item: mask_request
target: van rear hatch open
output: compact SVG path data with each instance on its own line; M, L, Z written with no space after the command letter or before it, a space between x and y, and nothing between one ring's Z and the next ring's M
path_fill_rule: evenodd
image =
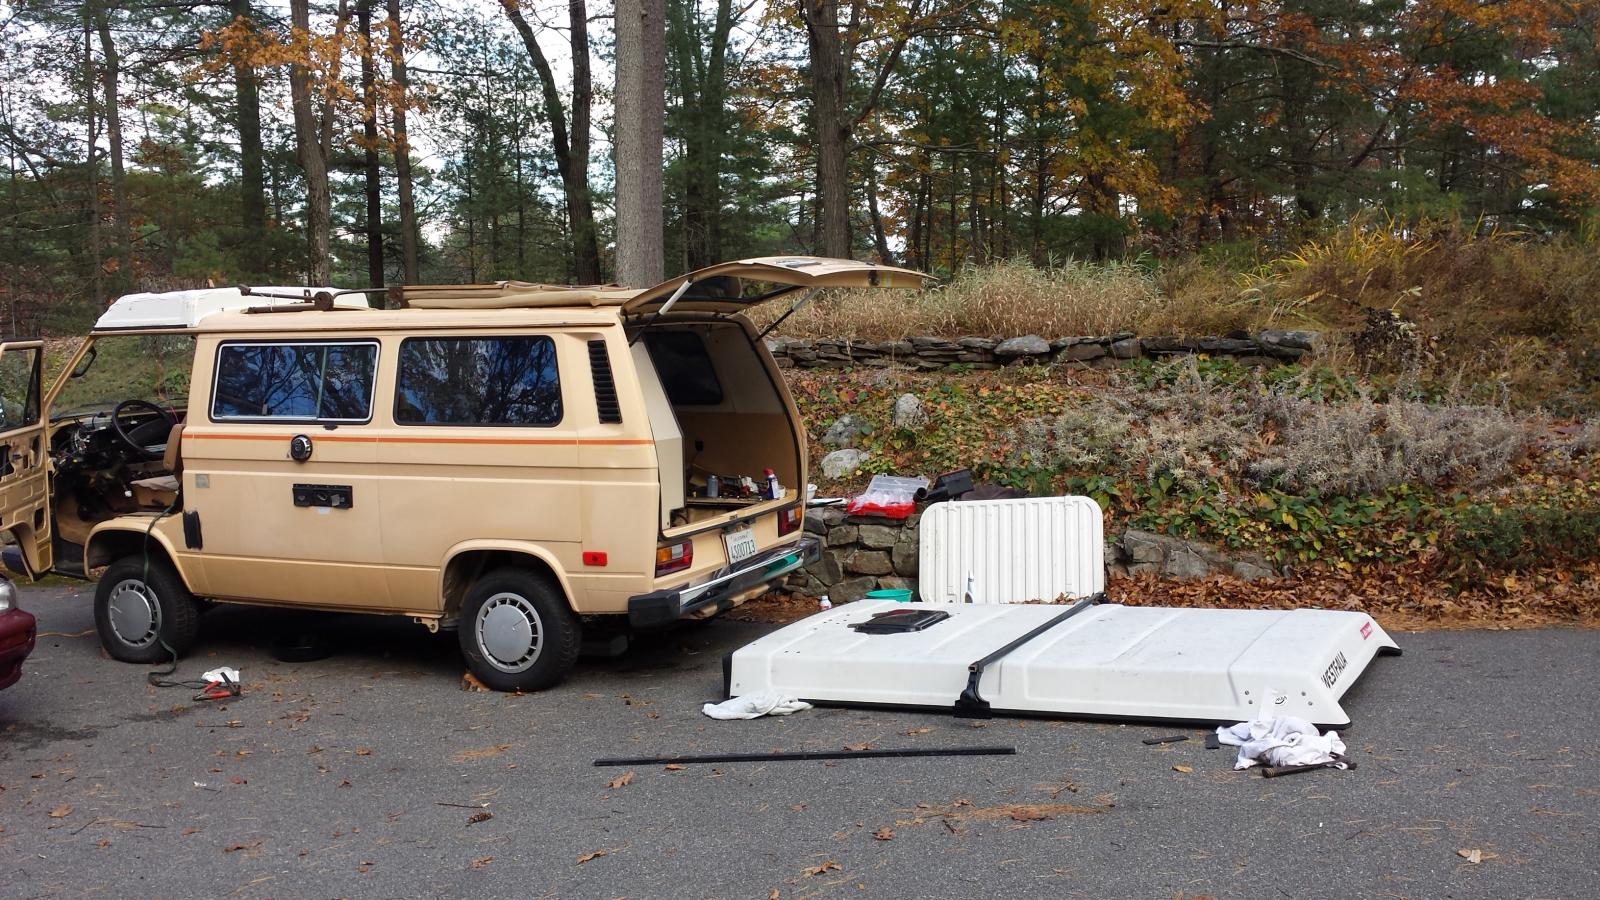
M629 327L631 353L643 387L662 477L661 529L664 537L702 523L723 524L771 512L775 503L796 503L802 495L806 477L806 443L803 425L777 369L748 320L739 315L768 300L794 296L795 308L814 290L826 288L916 288L929 277L907 269L819 257L769 257L723 263L675 278L640 293L622 305ZM782 489L775 499L766 491L768 469ZM667 475L672 472L683 472L681 483Z
M623 314L629 318L658 315L670 310L728 315L749 311L760 304L808 290L862 288L918 289L931 280L930 276L913 270L842 259L798 256L756 258L722 263L683 275L644 290L623 304Z
M637 624L715 609L804 562L801 529L807 470L805 430L778 369L745 313L768 300L791 297L790 313L820 288L919 288L928 278L919 272L852 261L809 257L773 257L724 263L676 278L641 292L621 305L628 327L631 361L642 389L661 475L660 542L667 572L658 567L657 584L669 587L629 606ZM700 589L715 583L721 598L712 603L712 592Z

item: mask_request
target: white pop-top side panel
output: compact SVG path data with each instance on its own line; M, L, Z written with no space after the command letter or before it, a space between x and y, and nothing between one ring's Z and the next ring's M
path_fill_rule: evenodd
M1103 519L1099 506L1088 497L1065 496L964 502L942 502L927 509L920 520L919 598L930 603L963 603L969 588L974 603L1019 603L1091 596L1105 590Z
M1103 604L1086 609L1026 642L985 669L979 683L981 697L996 711L1050 715L1222 722L1255 719L1265 702L1269 715L1288 713L1325 726L1342 726L1350 720L1339 701L1381 650L1396 644L1367 614L1349 611L1180 609ZM967 683L970 665L1068 610L1061 605L941 605L862 601L840 606L779 629L734 652L729 687L733 696L770 690L814 702L952 708ZM849 627L896 607L945 610L951 617L913 634L866 635Z
M195 328L205 317L218 313L257 307L294 304L305 300L242 294L237 287L226 287L164 292L150 292L130 294L119 298L100 316L95 325L95 330L122 330L144 328ZM252 291L307 298L319 291L333 292L335 288L259 287ZM334 297L334 305L343 308L370 308L364 294L347 294Z

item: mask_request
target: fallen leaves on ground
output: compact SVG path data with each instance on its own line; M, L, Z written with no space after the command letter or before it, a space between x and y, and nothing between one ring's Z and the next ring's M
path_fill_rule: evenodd
M473 859L468 866L472 869L480 869L485 867L494 861L495 857L491 856L487 856Z
M862 752L871 749L871 741L845 745L844 749L851 752Z
M1499 577L1456 593L1443 578L1417 564L1363 566L1352 572L1312 568L1301 569L1292 578L1245 581L1226 574L1191 580L1168 579L1152 574L1112 576L1106 583L1107 600L1128 605L1198 608L1277 609L1319 608L1368 612L1389 630L1419 630L1461 628L1529 628L1557 624L1600 627L1600 564L1589 564L1524 573L1514 578ZM740 606L728 616L741 621L788 625L818 611L815 598L776 592Z
M50 811L49 818L63 818L69 815L73 811L73 807L69 805L61 805Z
M472 750L463 750L456 753L453 758L455 762L462 763L490 758L498 755L510 749L513 745L508 743L495 745L490 747Z
M462 677L460 686L462 691L483 692L489 692L492 690L470 672L465 672Z
M600 857L608 855L609 851L606 849L601 849L582 855L577 858L577 864L583 864Z
M370 756L372 753L372 749L365 747L359 747L353 752L358 756Z
M680 771L686 769L685 765L676 763L666 764L664 768L668 771Z
M808 878L823 874L830 871L841 871L843 866L831 860L828 860L816 866L803 869L802 876Z
M612 789L618 789L626 786L632 782L635 776L635 772L629 771L608 781L608 787Z
M224 853L231 853L244 850L252 849L260 846L262 840L255 840L255 841L235 843L224 848Z
M1532 572L1510 579L1499 578L1455 592L1445 579L1417 564L1364 566L1352 572L1306 568L1291 578L1245 581L1223 574L1184 582L1148 574L1108 578L1107 595L1112 602L1141 606L1272 609L1318 608L1367 612L1390 629L1421 630L1441 628L1534 627L1556 623L1600 627L1600 566L1591 565Z
M489 812L485 811L471 815L467 821L468 826L493 819L493 814Z
M933 729L930 727L920 727L901 732L900 733L902 736L913 736L930 733Z
M726 613L725 617L738 621L774 624L785 624L796 621L819 611L817 599L793 594L773 593L741 605Z
M885 826L876 830L873 834L874 839L880 841L889 841L894 839L895 833L892 828Z
M1194 772L1193 768L1185 765L1173 765L1173 770L1180 773L1188 774Z
M1483 853L1481 849L1459 849L1456 854L1468 862L1474 864L1480 864L1483 858Z
M921 803L914 811L915 818L896 822L901 825L919 825L933 818L959 822L1012 820L1021 822L1050 820L1061 816L1101 814L1109 810L1110 806L1088 806L1060 803L1006 804L990 807L977 807L965 800L958 800L948 805L939 807Z

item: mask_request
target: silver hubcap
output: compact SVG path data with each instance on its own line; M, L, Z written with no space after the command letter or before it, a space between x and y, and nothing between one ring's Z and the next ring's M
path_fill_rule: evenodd
M136 579L128 579L115 584L109 595L109 623L118 640L131 647L145 647L157 641L161 623L160 609L155 596L148 586Z
M488 663L497 669L509 673L518 673L526 670L536 662L542 650L542 622L538 613L525 597L512 593L499 593L488 599L480 608L476 618L475 630L478 647Z

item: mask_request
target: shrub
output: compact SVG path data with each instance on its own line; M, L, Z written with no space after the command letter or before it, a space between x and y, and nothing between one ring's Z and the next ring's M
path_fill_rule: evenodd
M1237 366L1204 366L1203 361L1188 358L1170 365L1136 368L1128 375L1115 375L1104 389L1083 397L1053 417L1024 423L1010 434L1019 449L1019 462L1070 473L1165 475L1183 484L1236 474L1259 441L1260 421L1249 394L1235 389L1230 382L1241 376Z
M1333 494L1375 493L1404 482L1431 485L1483 485L1507 476L1513 462L1529 445L1524 426L1500 407L1451 404L1431 405L1416 401L1393 398L1380 404L1364 391L1349 403L1327 404L1289 396L1270 397L1264 404L1266 419L1277 431L1264 456L1250 465L1250 473L1260 479L1275 479L1294 489Z
M1590 507L1567 509L1538 506L1520 506L1503 509L1476 504L1465 509L1457 516L1453 533L1446 543L1447 567L1457 574L1540 568L1556 563L1594 559L1600 552L1600 508Z

